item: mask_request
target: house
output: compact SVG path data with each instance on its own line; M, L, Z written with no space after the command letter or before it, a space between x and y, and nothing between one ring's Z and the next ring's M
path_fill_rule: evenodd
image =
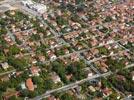
M51 33L48 29L46 32L47 36L50 36L51 34Z
M110 96L108 95L112 94L112 90L106 87L107 88L102 89L103 95L105 97Z
M39 76L40 74L39 75L40 69L40 68L33 66L30 68L30 71L33 77L34 76Z
M32 58L32 64L36 64L37 62L38 61L34 58Z
M84 52L83 54L86 59L89 60L93 59L92 53L90 52Z
M73 76L73 74L68 74L70 75L66 75L67 80L71 80L71 79Z
M68 63L67 59L61 58L60 59L66 66Z
M126 80L125 76L121 75L118 75L116 76L117 80L123 81L127 81Z
M59 82L61 82L61 81L60 77L55 73L57 72L52 72L51 74L51 78L54 82L55 84Z
M86 76L90 77L94 75L93 74L91 70L88 70L87 73L88 75Z
M15 11L13 10L11 11L10 12L11 15L15 15Z
M48 41L51 48L56 47L58 46L56 40L50 40Z
M24 71L18 71L14 74L16 74L16 77L21 75L23 72Z
M38 56L39 61L44 62L45 60L45 56L41 55Z
M47 20L48 16L47 12L46 14L45 12L42 17L43 17L44 20Z
M94 46L98 45L98 40L96 39L92 39L90 43L91 43L92 46Z
M108 69L104 67L100 67L100 70L103 72L107 72L108 70Z
M48 100L60 100L58 99L57 99L53 96L51 96L46 99Z
M94 48L90 50L93 55L95 55L99 54L99 50Z
M8 63L6 62L2 63L1 62L1 67L5 70L7 70L9 67Z
M71 27L75 30L79 30L81 27L82 26L78 23L72 23Z
M84 48L82 44L77 44L76 46L77 50L80 50Z
M31 78L29 78L25 81L27 82L25 83L28 90L30 91L34 91L35 88Z
M65 54L69 54L69 51L66 47L64 50Z
M55 54L51 51L49 51L51 50L47 51L48 57L49 55L50 60L55 60L57 58Z
M108 70L108 65L104 64L106 63L102 61L96 61L95 63L99 68L102 72L107 72Z
M55 54L50 54L50 60L55 60L57 58Z
M73 62L78 61L79 61L79 58L77 54L75 53L71 55L71 61L75 61Z
M95 92L97 90L92 86L90 86L88 87L91 92Z

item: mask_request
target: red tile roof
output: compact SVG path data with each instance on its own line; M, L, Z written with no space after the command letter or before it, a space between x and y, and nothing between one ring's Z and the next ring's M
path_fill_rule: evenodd
M26 85L29 91L34 91L34 85L31 78L28 78L26 81Z

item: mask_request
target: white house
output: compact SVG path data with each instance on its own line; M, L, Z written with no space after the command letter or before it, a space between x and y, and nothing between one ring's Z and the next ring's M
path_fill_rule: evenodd
M6 62L2 63L1 62L1 67L5 70L7 70L9 67L8 63Z

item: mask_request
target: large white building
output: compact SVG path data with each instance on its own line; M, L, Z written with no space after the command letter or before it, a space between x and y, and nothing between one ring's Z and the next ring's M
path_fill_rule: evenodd
M22 0L22 4L25 6L26 6L35 11L39 13L40 14L42 14L46 12L47 10L47 9L46 5L34 2L30 0Z
M22 0L21 2L24 6L28 6L34 4L34 2L30 0Z
M32 5L31 4L30 8L40 13L41 14L45 13L47 10L47 9L46 5L36 3Z

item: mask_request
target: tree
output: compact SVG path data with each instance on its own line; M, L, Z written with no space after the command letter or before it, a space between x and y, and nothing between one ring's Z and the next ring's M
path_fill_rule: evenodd
M75 22L80 22L80 20L78 16L79 15L74 14L71 16L71 20Z
M5 61L6 59L5 55L1 52L0 53L0 61Z
M66 70L65 71L65 66L61 63L57 61L54 61L52 64L52 70L56 72L60 77L61 79L64 83L68 83L68 82L65 76Z
M48 79L49 80L45 80L44 83L45 90L49 90L52 89L52 88L54 84L52 80Z
M22 73L20 77L22 80L26 80L29 76L29 73L26 71L24 71L23 74Z
M69 94L69 93L65 93L61 95L60 99L63 100L76 100L76 98L72 95Z
M31 38L29 38L33 41L37 41L40 40L40 35L38 34L32 34Z
M20 48L15 45L11 46L9 49L9 53L8 51L9 55L15 55L19 53L20 52Z
M0 93L0 100L4 99L2 97L3 92L1 90Z
M0 25L5 26L6 25L6 21L5 20L1 18L0 21Z
M32 98L38 95L37 91L29 91L28 93L28 97Z
M29 90L22 90L21 93L22 98L23 97L27 97L29 92L27 91Z
M0 35L8 33L7 32L7 30L3 27L1 28L0 29Z
M80 80L84 78L85 76L84 70L83 72L82 69L86 67L86 63L85 65L84 61L80 60L82 61L76 62L74 63L75 67L76 65L77 71L74 75L78 81L79 80Z
M116 100L119 94L118 95L115 91L109 96L110 100Z
M33 82L39 86L40 86L43 82L42 78L38 77L39 76L35 76L32 78Z
M111 22L112 21L112 17L111 16L107 16L104 21L107 22Z
M118 70L122 70L125 66L124 60L123 59L121 60L116 60L109 58L108 59L106 63L107 63L108 66L109 64L110 70L114 72Z
M52 70L53 70L60 75L60 76L65 75L65 68L62 64L57 61L54 61L52 64Z
M107 49L104 47L99 47L101 48L97 48L99 49L99 53L104 55L108 55L109 52L108 49Z
M19 100L15 97L17 96L12 96L8 99L11 100Z
M59 15L56 19L56 21L59 25L63 26L61 25L67 25L68 23L68 21L60 16Z
M9 57L8 58L8 63L12 66L19 70L24 70L24 68L28 66L28 63L26 59L22 58L21 59L19 58L15 58L11 56Z
M70 65L66 67L68 68L66 69L68 74L72 74L71 73L73 74L77 72L77 67L75 66Z
M9 83L7 82L4 82L0 83L0 91L5 92L7 89L9 85Z
M69 3L67 6L67 8L70 12L75 13L76 13L76 9L75 6Z
M76 4L80 4L84 3L84 0L76 0Z

